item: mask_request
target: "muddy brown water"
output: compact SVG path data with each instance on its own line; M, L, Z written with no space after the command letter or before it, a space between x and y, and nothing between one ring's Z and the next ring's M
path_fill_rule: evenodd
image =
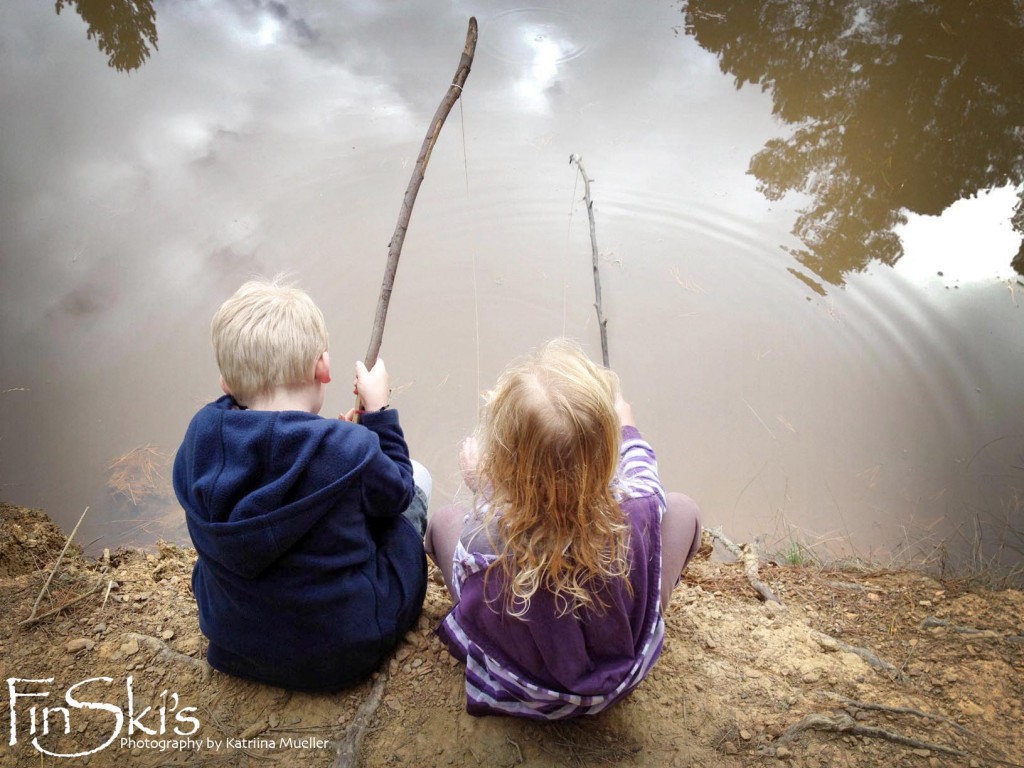
M349 369L366 349L389 239L424 132L457 64L469 16L479 19L479 45L471 76L434 149L405 244L383 346L412 453L434 471L436 504L455 493L457 442L473 428L479 396L510 359L555 335L575 336L599 359L586 209L570 153L579 153L591 177L612 363L659 458L664 484L698 499L708 524L777 552L800 540L822 555L853 553L878 559L931 557L942 544L962 558L979 539L986 554L1019 563L1024 527L1020 490L1024 485L1024 285L1011 265L1022 239L1010 224L1023 180L1021 58L988 56L1021 38L1020 4L866 4L831 16L798 3L587 3L413 3L396 10L374 4L232 2L154 3L155 46L145 19L83 18L75 6L8 0L0 11L0 366L0 495L10 502L46 508L67 530L91 506L81 539L98 547L184 533L172 502L138 506L110 497L109 463L143 444L173 453L194 410L220 393L207 328L214 309L250 274L290 271L327 313L335 378L325 413L350 408ZM114 28L133 31L149 51L102 49Z

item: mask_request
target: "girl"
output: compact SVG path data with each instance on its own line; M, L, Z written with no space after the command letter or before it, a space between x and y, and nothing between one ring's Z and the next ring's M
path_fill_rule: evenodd
M476 437L464 441L460 459L465 482L474 491L474 508L467 514L453 506L438 510L429 520L425 543L456 603L437 631L453 655L466 663L467 711L473 715L502 714L550 720L600 712L630 692L646 675L661 652L664 630L663 616L672 588L700 543L699 509L689 497L662 491L653 451L636 430L631 407L620 397L616 375L590 361L574 342L555 340L504 373L489 396Z

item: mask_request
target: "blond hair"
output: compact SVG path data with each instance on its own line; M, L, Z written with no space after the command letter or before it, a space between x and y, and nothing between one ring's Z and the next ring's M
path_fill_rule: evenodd
M238 401L244 404L253 398L266 395L277 389L312 381L317 360L328 349L328 336L323 314L306 292L288 283L282 274L272 279L258 278L245 283L216 311L211 324L212 339L219 370L227 386Z
M558 338L507 370L489 395L478 434L481 455L478 468L488 505L486 529L493 532L498 556L491 569L501 567L504 578L504 609L513 615L524 615L538 589L553 593L559 614L576 613L582 608L605 609L600 588L609 580L625 578L629 573L628 552L629 524L613 496L612 483L618 463L620 428L614 404L619 382L613 373L591 362L576 343Z

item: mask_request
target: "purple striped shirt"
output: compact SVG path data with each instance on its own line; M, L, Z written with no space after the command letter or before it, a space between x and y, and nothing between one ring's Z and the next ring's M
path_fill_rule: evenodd
M654 451L634 427L623 427L618 472L614 484L617 498L631 525L629 589L623 579L611 582L601 588L605 611L581 609L578 615L560 615L552 595L544 590L536 592L524 617L513 617L501 610L503 603L501 569L496 569L485 579L485 571L497 558L479 526L483 510L469 514L453 558L456 604L436 630L453 655L466 663L467 712L474 715L501 714L540 719L558 719L600 712L632 691L644 678L661 652L665 628L660 609L661 552L661 520L665 507L665 495L659 479Z

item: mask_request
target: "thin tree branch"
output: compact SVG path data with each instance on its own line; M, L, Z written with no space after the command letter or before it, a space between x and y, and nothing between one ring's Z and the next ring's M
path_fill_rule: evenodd
M377 359L398 264L413 208L431 154L445 120L460 95L470 72L478 36L478 29L475 17L470 17L463 53L453 80L435 113L415 164L409 184L403 199L396 227L390 242L387 263L383 279L369 346L364 361L367 368L372 368Z
M599 252L597 246L595 220L593 210L593 203L590 192L590 186L591 180L586 173L580 154L572 154L569 161L576 164L585 184L585 199L589 221L589 227L592 249L592 266L595 291L595 306L600 334L603 364L606 368L610 367L607 334L607 319L604 315L603 310L602 295L599 268Z
M75 535L84 518L89 510L88 505L84 510L71 533L67 538L66 542L41 590L34 604L29 617L21 623L25 624L31 622L37 618L36 614L40 601L47 590L66 552L70 546Z

